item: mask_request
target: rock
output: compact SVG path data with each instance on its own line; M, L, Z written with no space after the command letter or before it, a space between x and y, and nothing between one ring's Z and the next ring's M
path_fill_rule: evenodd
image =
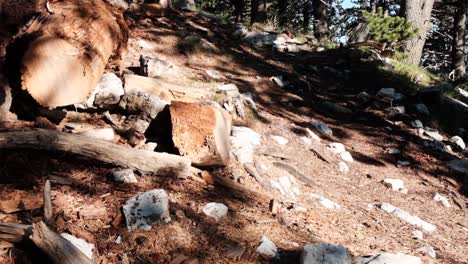
M331 136L333 135L333 131L326 125L318 121L314 121L310 123L312 124L311 125L317 129L319 131L324 134L329 135L327 136Z
M268 46L272 46L274 41L276 38L276 34L270 34L266 32L248 32L243 36L242 41L247 42L247 43L255 48L264 48Z
M420 258L418 257L407 255L400 253L382 253L374 255L361 257L357 257L354 259L354 263L357 264L420 264L422 263Z
M175 1L171 1L171 6L174 8L182 10L192 10L196 9L196 1L194 0L173 0Z
M300 137L300 140L307 145L311 145L312 144L312 140L309 138L305 136L301 136L303 137Z
M137 132L141 133L145 133L148 128L149 128L150 124L151 123L147 121L139 117L139 116L132 115L127 118L126 123L130 123L130 126Z
M163 76L171 70L174 70L174 65L165 61L160 59L143 56L141 56L140 59L140 71L141 75L154 78Z
M427 245L418 249L417 250L418 253L422 253L422 254L430 256L430 257L435 259L436 257L436 253L433 247Z
M350 169L349 169L348 165L344 162L342 162L342 161L338 163L339 169L340 172L344 173L348 173Z
M331 151L333 154L337 155L342 153L346 151L345 146L343 144L339 143L331 143L327 145L327 149Z
M158 114L163 110L168 103L162 100L158 97L147 92L134 90L136 91L126 92L119 103L119 107L124 110L131 114L137 114L144 118L149 119L155 119Z
M393 88L382 88L382 89L378 91L377 96L384 97L392 99L394 99L395 95L395 89Z
M460 160L453 160L448 162L447 165L450 169L458 173L468 175L468 160L466 159L462 159Z
M411 122L411 126L414 128L423 128L423 125L421 121L419 120L415 120Z
M413 230L412 237L413 239L422 240L423 240L424 236L423 232L419 230L415 230L414 232Z
M98 129L93 129L77 133L77 134L101 140L108 141L114 141L115 135L115 133L113 129L111 128L96 128Z
M430 115L430 112L426 105L422 104L417 104L414 106L417 113L428 116Z
M271 138L277 143L281 145L285 145L289 143L289 140L283 137L274 135L271 135Z
M305 130L307 134L308 138L309 137L313 140L320 143L321 142L321 138L313 132L308 128L305 128Z
M416 226L422 229L427 232L431 233L431 232L435 231L436 227L436 226L424 221L418 217L414 216L407 212L390 204L385 203L381 203L383 204L378 205L380 209L401 219L412 225Z
M386 187L390 188L394 191L400 191L405 189L404 184L404 182L400 179L384 179L383 182Z
M96 245L87 242L83 239L78 238L70 234L66 233L61 233L60 235L64 238L70 242L86 256L91 260L93 260L93 253L95 246Z
M190 158L193 164L199 166L227 165L229 161L231 125L230 115L223 113L223 110L218 108L213 105L173 101L169 108L171 117L172 131L172 138L174 145L178 150L181 155Z
M360 93L356 96L358 100L359 99L362 102L366 103L371 101L372 97L371 95L370 95L366 92L362 92Z
M284 80L283 81L283 76L273 76L275 77L271 77L271 80L278 86L282 88L286 86L286 84Z
M105 73L98 84L95 90L94 99L93 101L95 106L103 108L107 107L111 105L119 104L120 99L124 94L124 90L122 80L113 73ZM89 105L89 100L93 100L90 98L88 101L88 106L94 105Z
M202 210L204 214L216 220L217 221L219 221L225 217L226 217L228 211L228 207L221 203L218 203L212 202L205 205Z
M114 181L128 183L138 183L138 181L133 171L129 169L125 169L127 170L122 170L113 172L112 174Z
M463 151L466 147L466 146L462 138L458 136L453 136L450 140L450 142L454 143L459 149Z
M352 260L346 248L341 245L336 246L336 245L324 243L318 244L309 244L305 245L302 253L301 260L300 264L351 264Z
M300 194L300 190L296 187L296 182L293 176L289 175L285 175L287 176L282 176L278 178L278 181L270 180L271 186L272 186L280 191L281 195L287 195L293 198L297 197L295 196Z
M252 163L254 155L255 149L261 143L261 139L260 135L253 130L249 128L245 127L232 127L231 144L231 151L238 161L242 164Z
M406 110L404 106L398 106L394 107L390 107L385 110L388 112L390 113L388 114L394 115L401 114L405 114L406 112Z
M438 193L434 193L433 196L433 200L434 200L441 203L443 206L448 208L452 206L451 205L449 201L446 197L443 196Z
M326 208L331 209L340 209L341 207L341 206L334 202L324 197L317 194L311 194L310 197L313 198L318 199L320 204Z
M395 148L389 148L388 150L387 148L385 152L391 155L397 155L401 154L401 151L399 149Z
M400 160L397 162L399 166L405 167L410 165L412 164L408 161L402 161Z
M213 79L217 80L224 79L224 77L219 71L213 70L206 70L207 75Z
M346 151L339 154L339 155L342 160L346 161L351 163L354 162L354 161L350 152Z
M129 199L123 207L123 212L125 216L127 227L129 231L142 230L149 231L152 227L153 224L160 223L169 223L171 220L169 212L169 201L167 193L162 189L157 189L149 191L136 195Z
M279 254L277 248L275 244L265 236L262 236L261 243L256 249L256 252L268 258L279 258Z
M436 130L425 129L424 132L424 134L438 141L443 141L443 136L439 134L440 133Z
M245 36L248 32L248 30L244 28L239 28L235 30L232 34L232 38L237 39L239 39Z

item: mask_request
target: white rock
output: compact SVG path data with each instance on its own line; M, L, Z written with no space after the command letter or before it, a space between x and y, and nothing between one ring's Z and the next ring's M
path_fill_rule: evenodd
M344 162L342 162L342 161L338 163L339 169L340 172L344 173L348 173L350 169L349 169L348 165Z
M357 264L420 264L422 263L420 258L415 256L406 255L401 253L381 253L379 254L362 257L357 257L354 259L354 263Z
M301 258L301 264L351 264L352 259L348 252L346 248L341 245L336 246L336 245L324 243L318 244L309 244L304 246L303 252Z
M249 163L253 162L254 153L256 146L260 145L261 139L260 135L251 129L246 127L233 127L231 137L231 151L237 160L242 164Z
M141 39L138 42L138 44L141 48L151 50L149 49L154 49L155 47L156 46L152 44L145 40Z
M311 194L310 197L313 198L318 199L320 204L326 208L331 209L340 209L341 207L340 205L324 197L317 194Z
M384 181L383 182L386 187L390 188L394 191L399 191L405 189L404 184L404 182L400 179L384 179Z
M96 128L98 129L93 129L85 131L76 134L89 137L96 139L107 141L114 141L115 135L115 133L113 129L111 128Z
M219 80L224 78L224 77L219 71L213 70L206 70L207 75L212 78L216 80Z
M331 136L333 135L333 131L326 125L318 121L312 121L311 124L313 126L322 133L327 135Z
M415 120L411 122L411 126L414 128L423 128L423 123L419 120Z
M279 144L281 145L285 145L289 143L289 140L283 137L275 135L271 135L271 138Z
M256 252L266 257L271 258L279 258L279 254L277 248L275 244L265 236L262 236L261 242L259 246L256 248Z
M436 257L436 253L433 247L427 245L418 249L417 250L418 253L420 253L430 256L430 257L435 259Z
M149 231L154 223L167 223L171 221L169 210L169 201L167 193L162 189L156 189L149 191L134 196L128 200L123 207L123 211L126 219L127 227L129 231L142 230Z
M430 114L430 112L426 105L422 104L416 104L415 107L416 111L421 114L429 116Z
M66 233L61 233L60 235L64 238L70 242L86 256L91 260L93 260L93 251L95 247L94 244L89 243L82 239L76 237L70 234Z
M447 198L443 196L438 193L434 193L433 196L433 200L434 200L441 203L444 207L449 207L447 208L451 207L451 205Z
M105 73L102 77L96 88L96 92L94 96L94 105L101 107L104 107L117 104L120 100L121 96L123 96L124 92L122 80L113 73Z
M419 230L415 230L414 232L413 230L412 237L413 239L422 240L423 240L424 236L423 232Z
M397 161L398 165L405 167L405 166L409 166L411 163L408 161L398 161L398 163Z
M286 39L280 36L281 37L278 37L275 39L273 43L277 45L282 45L286 43Z
M450 140L451 142L455 144L462 150L464 150L466 147L464 140L461 137L457 136L453 136Z
M278 178L278 181L273 180L269 180L272 186L280 191L281 195L287 195L293 198L300 194L300 191L295 185L296 182L293 176L290 175L286 176L282 176Z
M305 129L308 136L309 137L313 140L317 142L321 142L321 138L316 134L308 128Z
M327 145L327 149L331 151L333 154L337 155L342 153L346 151L345 146L343 144L339 143L331 143Z
M386 154L387 153L391 155L397 155L401 153L401 151L399 149L395 148L390 148L386 150Z
M202 210L204 214L205 214L210 217L215 219L217 221L221 220L223 218L227 215L228 211L228 207L225 205L221 203L218 203L212 202L205 205Z
M312 144L312 140L309 138L305 136L301 136L303 137L300 137L300 140L307 145L311 145Z
M393 88L382 88L382 89L378 91L377 95L383 97L385 97L393 99L395 96L395 89Z
M134 173L131 169L127 169L125 170L115 171L112 173L114 181L128 183L138 183L138 181Z
M431 233L431 232L435 231L436 228L437 227L423 220L416 216L414 216L407 212L390 204L384 203L383 203L379 205L379 208L386 212L395 216L410 224L422 229L427 232Z
M283 86L284 88L286 84L283 79L283 76L275 76L270 79L278 86L283 88Z
M443 136L439 134L439 132L435 130L431 130L425 129L424 132L424 134L438 141L443 141Z
M118 236L115 241L116 244L120 244L122 241L122 237L120 236Z
M339 154L339 155L342 160L346 161L351 163L354 162L354 161L350 152L346 151Z
M149 77L155 78L160 77L168 73L176 71L175 70L175 65L170 62L161 59L144 56L140 56L140 70L142 74L143 75Z

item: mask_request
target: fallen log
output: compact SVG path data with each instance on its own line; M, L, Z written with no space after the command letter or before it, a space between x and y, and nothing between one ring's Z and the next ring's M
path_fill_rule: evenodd
M40 105L51 108L85 102L99 81L110 58L119 56L126 46L128 35L128 28L121 12L106 1L98 0L48 0L38 8L36 1L18 1L24 5L20 6L12 1L2 1L11 3L1 12L12 17L19 16L31 16L34 10L35 14L26 24L25 28L7 48L7 65L18 65L14 71L19 71L21 87L29 93ZM33 11L27 12L19 12L20 8L25 8Z
M52 151L61 151L75 154L109 164L132 169L145 173L164 176L176 176L180 178L184 178L190 175L190 169L191 163L189 159L171 154L153 152L131 148L109 142L75 134L71 134L49 130L39 129L35 130L8 132L0 132L0 149L30 149Z
M32 231L30 238L44 253L46 253L53 262L59 264L89 264L94 263L90 259L70 242L56 233L52 231L48 228L44 222L40 222L33 224Z

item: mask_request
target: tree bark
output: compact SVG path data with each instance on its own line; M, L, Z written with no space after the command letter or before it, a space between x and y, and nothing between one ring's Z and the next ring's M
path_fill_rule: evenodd
M128 28L121 12L106 1L96 0L84 0L78 1L68 0L58 1L28 0L16 1L0 0L1 8L7 3L6 9L1 10L3 16L9 18L10 23L15 24L22 30L20 35L16 36L14 41L7 50L7 65L14 65L18 73L18 86L25 90L41 105L45 107L53 107L69 105L84 102L98 83L111 57L118 58L126 46L128 35ZM31 12L17 11L23 9L35 11ZM31 17L26 25L22 22ZM36 2L41 3L38 7Z
M452 45L452 66L455 71L455 79L459 79L463 78L466 74L466 66L465 61L466 57L465 52L465 34L467 19L467 5L466 0L458 0L454 16L454 23Z
M312 6L309 0L304 2L303 11L303 15L304 19L303 24L303 30L305 33L309 32L310 28L312 12Z
M384 17L388 16L389 15L390 1L391 0L383 0L382 3L383 13Z
M0 149L31 149L53 151L61 151L76 154L88 158L104 162L105 163L133 169L146 173L156 175L184 178L188 176L191 164L189 159L182 157L165 153L160 153L141 150L126 147L109 142L80 135L64 133L50 130L37 129L39 130L8 132L0 132Z
M321 42L327 39L328 37L328 33L327 12L327 6L325 0L313 0L314 18L314 32L315 38Z
M250 24L253 24L257 22L262 23L266 21L266 6L264 1L262 0L251 0L251 11Z
M234 7L235 22L238 23L242 22L243 20L243 14L245 7L245 0L232 0Z
M377 10L377 3L376 1L378 0L370 0L370 11L372 14L376 14Z
M288 16L287 15L288 0L278 0L278 17L280 26L285 26L287 23Z
M408 41L405 46L405 51L408 55L406 62L412 64L417 65L420 63L426 39L428 32L432 25L430 20L433 7L434 3L434 0L406 0L404 5L405 7L404 13L407 20L411 22L418 31L417 37L414 38Z

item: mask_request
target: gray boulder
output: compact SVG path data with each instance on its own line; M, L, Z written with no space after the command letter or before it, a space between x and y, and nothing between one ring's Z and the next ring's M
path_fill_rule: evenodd
M336 245L325 243L318 244L311 244L305 245L303 251L300 264L351 264L352 260L351 257L347 251L346 248L341 245L336 246Z
M151 229L153 224L162 223L167 223L171 221L169 210L169 202L167 193L162 189L157 189L149 191L136 195L129 199L123 207L123 211L126 219L127 227L129 231L141 230L148 231Z

